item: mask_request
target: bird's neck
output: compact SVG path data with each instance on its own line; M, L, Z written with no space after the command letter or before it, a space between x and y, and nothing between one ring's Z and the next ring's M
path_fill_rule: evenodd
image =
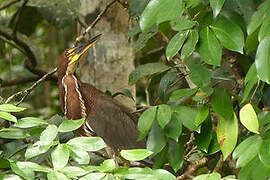
M59 86L61 86L60 91L60 95L62 96L63 108L65 114L68 120L69 119L81 119L82 117L86 117L86 107L85 102L83 98L80 90L80 86L81 82L79 81L75 75L71 74L67 74L62 77L61 85L59 82Z

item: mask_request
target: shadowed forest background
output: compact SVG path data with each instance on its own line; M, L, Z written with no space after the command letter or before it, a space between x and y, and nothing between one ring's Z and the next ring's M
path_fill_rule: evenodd
M270 0L102 0L0 0L0 179L96 179L169 179L217 180L222 179L265 180L270 178L270 113L270 87ZM65 49L81 43L100 33L102 38L89 52L84 61L80 63L76 74L83 81L91 84L121 102L139 116L138 127L141 139L147 138L147 149L131 150L123 150L117 154L118 160L110 159L103 149L106 145L100 137L89 137L83 140L72 132L84 123L84 119L76 120L66 120L62 111L59 99L59 92L55 70L60 55Z

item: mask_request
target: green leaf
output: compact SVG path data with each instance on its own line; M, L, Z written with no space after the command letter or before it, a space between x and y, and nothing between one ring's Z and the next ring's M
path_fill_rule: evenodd
M61 169L65 167L68 162L69 158L69 150L65 144L60 144L55 148L54 149L51 154L52 161L54 169Z
M131 1L128 9L131 16L140 16L143 11L148 3L149 3L150 0L134 0L132 1Z
M18 107L12 104L1 104L0 107L0 111L11 112L20 112L25 110L27 108L22 107Z
M139 141L145 138L153 123L156 117L156 114L157 108L158 107L154 106L152 107L151 107L145 111L143 112L138 121L138 129L140 133L138 140Z
M263 22L258 35L258 40L261 41L268 35L270 35L270 15L268 16L267 16L265 20Z
M192 82L198 86L199 87L205 87L210 85L211 79L211 72L205 67L201 65L197 64L193 64L189 65L189 67L190 71L189 76Z
M19 119L17 123L13 126L20 128L28 128L42 125L47 124L49 124L46 121L39 118L31 117L27 117Z
M50 125L52 124L48 125L46 129L41 133L40 138L40 144L43 145L49 145L56 137L58 133L58 130L56 126L54 125Z
M256 113L253 108L251 104L247 104L243 107L242 107L239 114L241 123L250 131L255 133L259 134L259 126L258 119Z
M121 90L113 94L112 97L117 97L115 96L122 95L128 97L134 101L135 103L135 99L133 97L132 92L128 89L121 89Z
M81 118L83 119L75 120L64 120L60 125L58 129L59 132L68 132L73 131L79 128L84 123L85 119L86 118Z
M226 119L231 119L233 115L233 106L232 101L230 97L227 93L225 88L216 88L214 92L211 97L211 105L214 111L220 116L221 116Z
M263 2L257 9L258 10L254 12L252 16L250 22L247 27L247 29L248 35L252 34L262 23L267 16L267 14L270 12L268 11L270 7L269 5L269 1L267 0Z
M170 106L169 106L165 104L162 104L158 106L157 116L157 120L161 128L163 128L168 124L171 119L171 110Z
M246 44L245 42L246 50L246 54L249 55L254 51L257 49L259 43L258 38L258 34L259 30L257 29L256 31L246 37Z
M106 174L107 173L91 173L87 175L80 178L79 180L100 180L104 178Z
M12 174L1 174L0 177L1 180L22 180L19 176Z
M106 159L108 160L104 160L100 166L98 166L97 170L103 172L111 172L116 168L116 164L114 159Z
M7 112L1 111L0 112L0 118L2 118L9 121L17 123L17 118L11 114Z
M175 19L175 18L180 17L183 12L183 5L182 0L172 0L168 1L158 0L151 0L147 5L144 10L141 16L140 21L139 23L142 31L143 32L147 31L150 28L155 24L158 24L165 21Z
M154 164L152 168L153 169L158 169L163 167L165 163L169 162L168 161L167 158L168 160L167 156L168 152L168 146L165 146L161 152L156 155Z
M192 107L182 106L178 106L175 110L175 111L177 115L176 117L180 119L184 126L190 130L199 132L200 131L200 127L197 127L195 124L195 120L198 113L197 109L191 108Z
M166 180L164 179L169 180L176 180L176 177L174 175L167 171L163 169L156 169L158 170L153 170L153 174L154 178L151 179Z
M80 148L76 146L68 146L68 148L70 151L70 156L73 160L79 164L89 164L90 159L89 155L87 151L83 150Z
M134 48L136 52L142 49L146 46L148 41L156 34L158 33L158 27L156 26L154 26L152 27L145 32L140 33L138 38L134 44L133 47Z
M143 77L159 73L161 73L168 70L170 67L167 66L163 64L159 63L150 63L142 65L141 65L136 68L135 70L130 73L129 78L129 85L133 85L134 84L140 79Z
M210 5L213 11L213 14L214 18L217 17L217 16L221 10L223 5L225 1L226 0L210 0Z
M102 138L98 137L77 137L68 141L66 144L75 147L77 147L85 151L97 151L106 147L106 145Z
M153 152L154 153L153 155L157 154L158 153L165 147L166 143L166 138L163 131L159 126L157 122L155 121L151 130L148 137L147 142L147 149Z
M244 37L243 33L241 29L238 25L226 18L222 16L218 20L214 25L215 26L210 26L213 30L216 36L219 40L223 46L230 50L242 53L243 55Z
M158 94L161 99L164 99L167 91L169 90L170 86L170 84L174 82L178 77L177 72L175 71L169 71L161 78L158 91Z
M121 156L127 160L132 161L139 161L144 159L148 157L154 153L146 149L135 149L133 150L121 150L120 155L121 153Z
M188 35L188 31L184 31L186 32L180 32L174 35L172 39L169 42L166 49L166 56L168 60L171 60L178 52L181 48Z
M34 179L34 172L29 170L24 170L18 167L17 163L16 162L16 161L9 159L10 165L11 168L13 172L27 180L31 180Z
M0 130L0 136L1 138L12 139L23 139L29 136L29 134L25 131L21 129L13 128L4 128Z
M182 123L180 119L179 117L178 119L178 114L174 112L175 113L172 113L171 121L168 123L164 129L166 136L171 138L175 140L177 143L178 141L178 139L182 132Z
M189 88L185 88L183 89L175 90L170 97L170 102L175 102L183 98L183 97L190 96L196 93L198 89L196 88L191 89Z
M196 116L195 121L195 125L198 126L206 120L208 116L209 112L209 108L207 106L203 106L199 108L199 111L197 115Z
M197 31L195 30L190 30L190 31L187 41L183 46L181 53L181 58L184 59L190 56L194 51L199 38L199 35Z
M256 70L255 63L253 63L250 67L246 75L245 80L245 87L242 100L241 103L241 104L245 102L249 95L251 90L252 90L253 86L258 82L257 72Z
M79 167L73 166L67 166L63 168L59 170L59 171L67 176L67 177L72 178L77 178L78 176L82 176L88 173L87 171Z
M266 166L270 167L270 155L269 151L270 147L270 139L264 139L262 142L261 146L257 146L259 149L259 157L262 163L263 162Z
M181 32L179 31L187 30L191 29L196 23L197 22L189 20L183 16L181 16L181 17L174 20L170 21L170 24L173 30L177 31Z
M48 151L50 147L54 145L54 143L53 142L47 145L40 145L38 141L37 143L36 143L33 145L29 145L27 149L26 148L25 157L26 159L30 159L31 158L39 155L44 153Z
M32 162L28 162L26 161L22 162L18 161L17 163L16 161L16 164L20 169L25 170L33 171L46 172L50 172L51 170L50 168L43 166L40 165L36 163Z
M68 178L63 174L57 171L53 171L47 174L47 176L48 180L68 180Z
M208 155L214 154L215 153L219 151L220 151L220 145L217 139L217 137L216 133L214 133L210 144L208 150Z
M198 48L198 52L203 60L207 63L207 64L220 66L222 53L222 48L213 31L207 27L205 28L203 28L200 32L200 38Z
M214 172L210 174L205 174L197 176L191 180L221 180L221 175L215 172Z
M270 81L270 45L270 35L267 35L259 44L256 55L255 62L257 72L258 76L260 79L261 80L268 83L269 85Z
M178 143L173 140L169 140L168 157L169 162L174 171L176 172L182 167L184 158L184 147L183 145Z
M146 178L150 179L150 178L154 179L152 173L154 172L151 169L147 167L145 168L133 167L135 168L119 168L115 173L115 175L126 179L141 179Z
M233 116L229 119L224 119L222 116L218 117L217 132L217 138L220 145L221 150L223 154L223 160L225 160L230 154L233 150L236 145L237 141L238 133L238 122L237 118L235 114L233 114Z
M211 142L212 138L212 123L211 118L209 118L202 124L200 133L196 133L196 131L194 135L195 137L195 143L199 149L207 153L208 152L208 148Z
M238 159L236 165L237 168L246 166L257 154L258 154L260 146L262 142L262 138L259 136L257 134L246 139L238 145L235 149L233 153L233 159Z

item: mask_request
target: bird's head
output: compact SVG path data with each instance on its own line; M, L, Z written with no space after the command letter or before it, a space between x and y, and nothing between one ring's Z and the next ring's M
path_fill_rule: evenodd
M75 72L78 62L80 62L83 58L83 57L86 53L100 38L101 34L100 34L91 38L88 42L82 43L82 44L69 49L65 50L64 56L65 61L68 61L65 63L68 63L67 69L67 73L69 74L73 74Z

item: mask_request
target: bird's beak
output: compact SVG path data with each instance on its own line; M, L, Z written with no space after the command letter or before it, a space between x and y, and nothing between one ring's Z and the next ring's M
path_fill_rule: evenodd
M67 55L69 62L70 60L69 65L73 64L74 62L78 62L82 56L83 55L87 52L88 48L89 49L100 39L101 35L102 34L99 34L97 35L92 38L87 42L80 45L72 48L68 50L67 49L66 57Z

